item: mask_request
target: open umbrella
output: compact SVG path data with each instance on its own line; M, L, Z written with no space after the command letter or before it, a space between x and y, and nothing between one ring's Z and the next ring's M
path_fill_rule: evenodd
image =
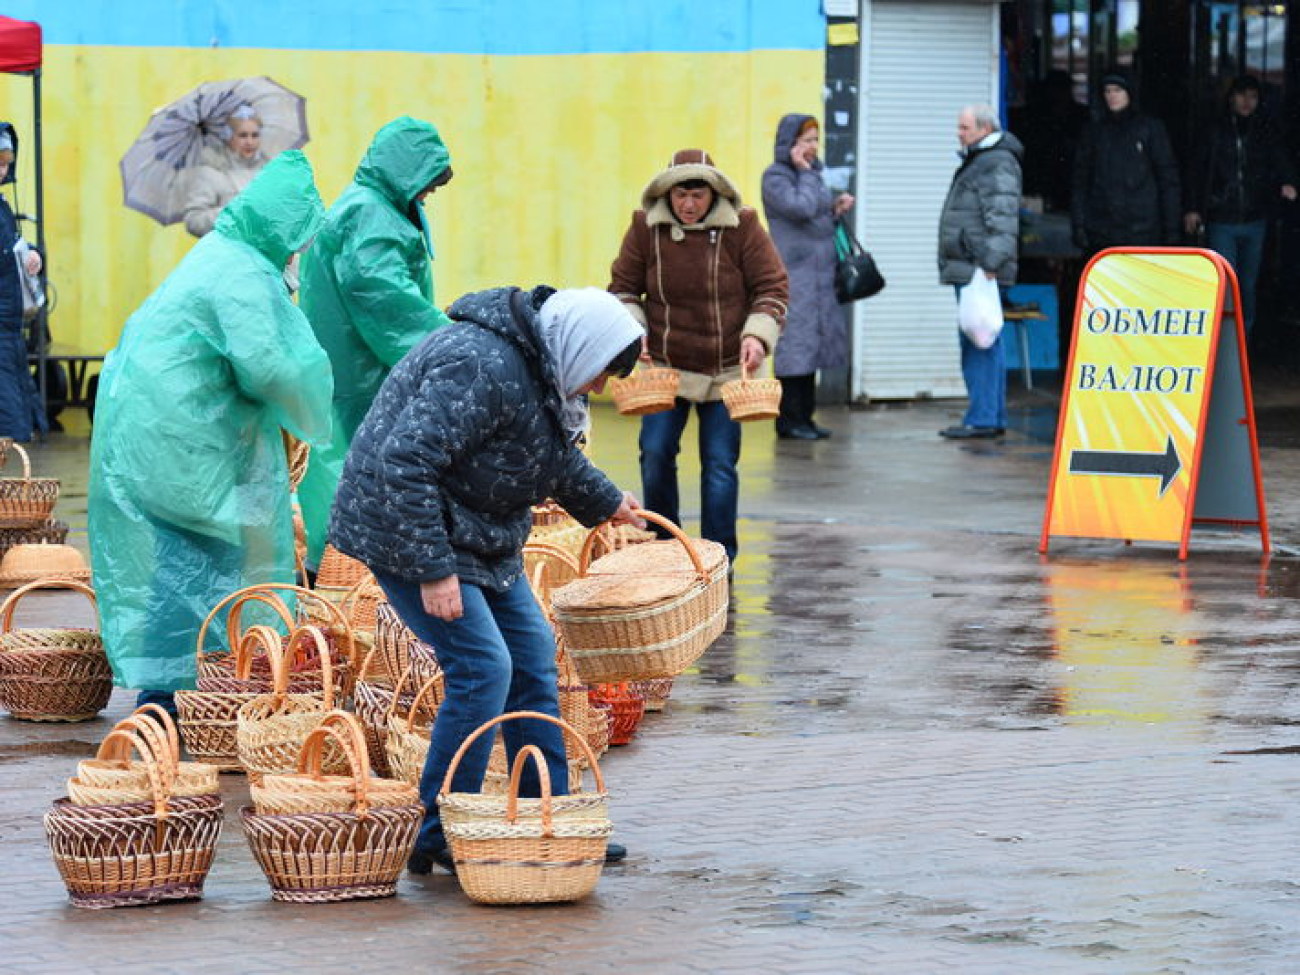
M204 146L218 146L226 141L225 121L240 105L251 105L262 122L261 149L269 158L286 149L300 148L309 141L304 98L265 76L203 83L176 101L154 111L143 131L120 161L125 205L148 215L165 225L179 222L184 216L186 187L185 170L198 164Z

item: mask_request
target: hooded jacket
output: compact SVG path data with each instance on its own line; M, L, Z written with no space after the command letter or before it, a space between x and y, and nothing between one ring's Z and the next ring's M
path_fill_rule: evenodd
M847 335L845 314L835 295L834 280L837 261L834 239L833 195L822 179L823 162L817 158L809 170L796 169L789 155L803 125L814 117L791 113L781 119L776 132L773 163L765 170L762 180L763 205L770 233L789 275L790 301L785 325L775 351L774 366L776 376L804 376L821 369L841 367L847 363Z
M754 335L771 352L785 319L789 288L785 267L753 208L744 206L735 187L702 150L680 150L643 191L640 209L635 210L612 268L608 290L620 298L647 329L649 355L657 363L677 369L681 375L678 396L696 402L721 399L721 384L740 377L740 347L743 336ZM713 189L714 203L708 213L697 224L683 225L673 213L668 196L673 186L700 178Z
M1085 127L1075 159L1071 205L1072 224L1077 244L1091 251L1113 246L1162 246L1178 242L1181 211L1179 171L1162 121L1139 112L1131 105L1118 112L1105 110Z
M186 200L184 221L187 230L196 237L202 237L211 231L219 214L226 204L251 183L268 161L268 157L260 151L247 160L225 145L205 147L200 156L200 163L191 174Z
M200 624L217 600L246 585L294 579L293 534L287 465L281 428L314 445L328 440L331 383L326 356L281 281L285 262L318 230L324 211L305 156L295 150L281 154L219 215L213 233L203 237L126 323L118 345L106 357L99 387L91 450L88 516L91 555L104 640L118 684L159 690L193 687L195 642Z
M373 139L352 181L326 214L325 225L302 260L300 303L330 360L334 378L333 435L329 446L313 453L298 491L308 538L308 561L316 565L323 550L330 508L349 443L390 369L429 333L449 321L435 302L430 263L432 250L424 214L415 197L450 166L450 156L435 127L428 123L404 116L384 126Z
M551 496L584 525L595 526L616 512L623 495L581 452L565 431L554 365L538 334L538 311L552 290L502 288L465 295L450 307L452 323L428 337L390 373L355 438L338 488L330 529L331 543L375 570L418 584L455 574L463 581L499 592L508 587L522 572L522 549L532 527L531 507Z
M968 284L976 268L996 272L998 283L1009 286L1015 282L1018 269L1019 214L1022 185L1021 160L1024 150L1018 139L1008 131L994 132L964 150L962 161L954 175L939 220L938 262L941 284Z

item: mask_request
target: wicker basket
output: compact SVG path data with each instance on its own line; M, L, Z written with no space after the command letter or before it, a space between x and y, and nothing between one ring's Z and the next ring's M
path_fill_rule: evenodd
M644 698L644 708L647 713L654 712L659 712L663 710L670 695L674 682L674 678L656 678L631 681L631 688Z
M614 747L630 744L645 713L645 701L641 694L634 690L628 682L594 685L589 692L589 697L594 703L608 706L610 723L609 744Z
M19 444L7 439L0 443L0 465L6 462L10 448L17 452L22 462L23 471L22 478L0 478L0 527L32 527L46 524L50 518L59 495L60 481L54 478L32 478L28 454Z
M0 555L12 547L21 544L65 544L70 526L64 521L51 519L39 525L19 528L0 528Z
M32 582L41 581L55 583L89 583L91 579L91 570L81 552L71 545L46 543L13 544L0 559L0 589L14 589Z
M378 605L385 600L385 595L368 570L352 586L346 587L325 586L318 583L312 592L336 608L357 635L368 634L372 642L377 623L376 615ZM330 618L319 605L303 604L302 612L304 620L324 625L330 622Z
M594 889L603 869L607 839L612 831L604 784L596 759L580 736L558 719L538 712L515 712L488 721L468 737L450 762L438 799L442 824L456 865L456 877L466 894L476 902L493 904L558 902L582 899ZM595 792L552 797L546 764L536 746L525 745L515 759L506 796L451 792L451 784L462 757L477 738L503 722L522 718L543 720L557 725L583 750L594 775ZM517 795L521 773L525 762L535 761L543 795L536 799L522 799Z
M273 688L270 693L258 695L242 704L236 715L236 743L240 763L250 774L287 773L297 769L303 742L334 707L333 683L329 650L323 632L318 628L307 624L293 631L286 648L281 646L279 635L268 627L253 626L244 639L258 638L262 640L266 654L272 660ZM315 644L325 674L319 692L296 694L288 693L287 661L304 641ZM347 770L348 757L334 750L327 757L327 771L333 773Z
M523 546L522 555L526 575L532 585L534 594L544 608L549 608L551 593L557 588L579 578L580 572L577 555L564 547L530 540Z
M146 801L152 798L147 762L130 761L133 743L128 735L109 734L101 744L95 758L80 761L76 775L67 782L69 800L76 805L112 805ZM218 769L210 764L180 761L180 741L176 726L168 712L156 704L146 704L115 725L112 731L133 733L149 748L151 761L165 773L171 795L188 797L219 794Z
M343 553L326 543L317 570L315 584L317 588L321 587L348 590L360 582L368 575L369 571L363 563Z
M250 795L256 812L261 815L294 814L350 811L360 791L364 792L370 807L408 805L419 802L418 789L408 782L370 778L366 762L357 760L359 754L363 759L367 751L364 732L357 718L348 712L334 711L326 715L309 736L328 736L330 748L348 755L348 770L345 775L327 774L320 769L325 747L315 747L308 753L305 745L297 773L262 775L260 782L250 782ZM357 769L367 769L366 779L358 781Z
M339 718L331 717L330 722L310 733L301 751L299 788L306 794L318 788L337 796L336 786L321 769L327 742L350 759L349 780L351 799L348 811L275 814L261 814L250 806L240 810L246 838L256 861L268 880L274 900L305 903L320 903L394 895L400 875L414 847L425 809L417 802L391 806L374 804L371 793L374 785L363 748L355 746L355 737L338 731ZM287 777L276 778L282 788Z
M377 655L373 647L362 663L354 689L353 710L363 729L369 762L373 772L383 777L390 777L391 773L385 748L388 731L388 716L391 709L409 708L417 691L404 687L399 690L397 683L375 665Z
M432 679L425 680L402 714L398 706L403 701L402 690L407 683L409 673L399 680L387 718L387 732L385 743L385 755L391 776L418 787L422 775L430 746L431 728L445 694L443 679L441 673Z
M638 370L625 379L613 378L609 380L608 387L618 411L621 415L646 415L673 409L680 379L679 374L675 369L660 367L647 367Z
M282 437L285 449L288 468L290 491L296 491L306 473L310 458L310 445L282 428Z
M408 628L389 603L381 603L376 611L375 647L377 660L390 679L396 681L409 671L412 683L422 683L441 673L435 649L422 641Z
M168 778L151 753L149 746L134 732L114 731L107 737L121 736L141 755L153 796L146 802L105 805L76 805L66 799L57 800L44 818L47 837L56 864L74 905L87 908L110 908L198 898L211 865L224 818L221 797L212 794L190 797L173 796Z
M779 416L782 388L779 379L752 379L747 367L742 373L742 378L724 383L721 388L721 395L731 419L740 422L774 419Z
M71 722L92 719L107 705L112 689L112 674L100 634L94 630L74 628L44 628L12 629L13 618L20 601L34 590L54 587L75 589L96 605L93 589L78 583L69 584L37 582L18 588L0 606L0 707L10 712L13 717L33 721Z
M268 608L276 623L287 632L295 628L294 618L281 594L293 594L298 602L300 615L322 620L317 625L326 630L335 695L345 701L351 693L357 650L353 632L340 610L315 592L286 584L262 584L238 590L218 602L200 627L197 644L197 689L225 693L268 693L272 688L272 670L269 658L251 651L245 659L237 656L233 648L240 648L246 631L243 614L252 606ZM289 658L289 693L308 693L321 690L323 670L314 642L298 645L298 652ZM226 644L231 650L210 651L206 649L207 637L218 615L224 608L226 612ZM255 641L251 646L254 651L262 645Z
M669 530L675 540L642 543L610 554L591 564L590 555L595 536L590 536L581 561L584 577L555 591L553 601L555 619L577 671L587 684L676 676L694 663L725 630L728 604L728 561L721 545L710 541L689 539L671 521L650 511L640 512L646 519Z

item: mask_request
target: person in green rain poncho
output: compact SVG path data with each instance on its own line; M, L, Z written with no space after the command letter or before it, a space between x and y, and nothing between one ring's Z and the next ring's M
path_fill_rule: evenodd
M328 359L282 281L285 267L317 231L325 214L308 161L300 151L279 154L220 214L213 232L201 239L126 323L118 345L106 357L99 388L91 451L87 526L104 642L118 685L141 689L140 700L173 708L171 691L194 687L196 638L203 619L221 598L248 584L294 581L294 546L288 470L281 428L314 445L328 442L332 387Z
M318 566L325 544L330 511L351 440L391 368L432 331L450 321L435 303L431 267L433 248L423 208L423 198L451 180L450 156L435 126L403 116L379 129L349 185L328 211L324 226L302 261L300 304L331 361L334 379L332 442L324 449L311 451L308 468L297 492L308 541L307 565Z

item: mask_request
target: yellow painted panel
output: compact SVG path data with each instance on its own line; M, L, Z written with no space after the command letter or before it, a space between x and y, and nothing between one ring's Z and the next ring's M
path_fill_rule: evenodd
M644 185L678 147L705 147L756 205L762 169L771 161L775 124L785 112L820 113L823 56L818 51L763 51L744 54L652 54L534 57L438 56L392 53L50 46L45 50L44 103L46 231L50 273L59 301L51 322L57 346L92 354L112 347L127 316L171 270L193 241L180 225L166 228L123 206L118 162L154 110L204 81L264 73L307 97L312 141L305 147L327 204L343 189L375 130L401 113L427 119L439 127L451 151L456 178L428 203L436 248L435 283L443 304L466 291L503 284L604 285L625 225ZM0 75L0 98L24 139L31 141L31 81ZM31 152L20 159L21 205L34 208Z

